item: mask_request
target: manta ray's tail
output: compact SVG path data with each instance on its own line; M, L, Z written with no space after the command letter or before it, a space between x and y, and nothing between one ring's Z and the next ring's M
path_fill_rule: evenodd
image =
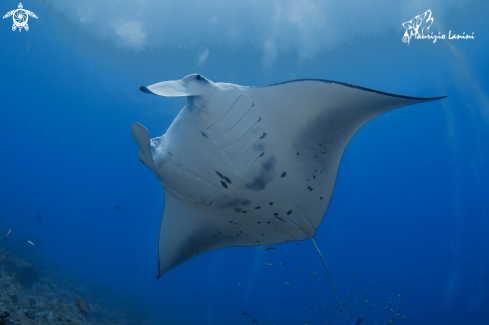
M342 310L338 300L334 284L333 283L332 278L330 274L329 270L323 257L318 247L313 239L314 238L309 238L313 244L321 258L326 270L331 283L334 295L339 309L339 312L342 312Z

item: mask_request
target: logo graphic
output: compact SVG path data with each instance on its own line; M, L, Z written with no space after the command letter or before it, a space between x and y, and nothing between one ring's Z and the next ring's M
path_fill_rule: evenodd
M411 20L403 23L402 25L406 30L402 38L403 42L409 45L411 38L418 39L432 39L434 44L439 39L443 40L446 38L445 34L438 33L438 35L432 33L434 32L429 33L429 29L434 21L431 10L429 8L426 12L420 15L416 16ZM452 34L450 29L448 36L448 40L457 39L475 39L474 32L472 32L472 35L466 35L465 32L462 35Z
M3 19L13 16L13 21L12 30L14 31L18 28L20 33L22 29L23 27L27 32L29 29L29 27L27 23L28 21L28 16L38 19L38 18L33 12L23 9L23 6L20 2L17 9L9 12L3 16Z
M418 36L423 37L428 35L429 29L432 24L434 20L432 17L432 13L430 9L424 13L415 17L410 21L406 22L402 24L406 30L402 38L402 42L410 44L409 43L412 37L418 38ZM425 34L426 31L426 35Z

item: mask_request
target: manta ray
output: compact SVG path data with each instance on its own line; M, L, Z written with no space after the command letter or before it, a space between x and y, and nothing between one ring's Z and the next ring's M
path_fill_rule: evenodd
M445 97L421 98L397 95L339 82L316 79L298 79L265 86L250 87L227 83L214 83L200 74L193 74L176 81L166 81L139 88L142 92L168 97L187 96L187 103L162 137L151 138L147 129L136 121L130 130L138 145L138 156L141 162L155 172L164 188L164 210L159 233L159 263L158 278L174 267L195 256L214 249L233 246L262 246L310 239L320 254L313 238L322 221L331 200L342 155L350 139L366 123L377 116L398 107L441 99Z

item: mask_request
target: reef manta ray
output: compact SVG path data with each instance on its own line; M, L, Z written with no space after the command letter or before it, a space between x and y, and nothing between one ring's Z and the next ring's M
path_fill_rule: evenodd
M150 139L149 132L140 123L134 123L130 129L139 146L138 157L148 167L156 173L164 188L165 203L159 236L159 277L183 262L199 254L215 249L232 246L255 246L270 245L313 238L326 212L331 199L342 154L353 135L366 123L377 116L395 108L444 98L417 98L386 93L344 83L317 79L300 79L265 86L249 87L226 83L215 83L198 74L191 74L178 81L167 81L140 88L143 92L169 97L187 96L187 104L180 112L163 136Z

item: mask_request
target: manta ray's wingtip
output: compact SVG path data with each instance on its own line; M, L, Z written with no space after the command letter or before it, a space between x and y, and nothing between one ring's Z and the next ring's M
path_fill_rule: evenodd
M151 91L145 86L140 86L140 88L139 88L142 92L152 94L156 94Z

